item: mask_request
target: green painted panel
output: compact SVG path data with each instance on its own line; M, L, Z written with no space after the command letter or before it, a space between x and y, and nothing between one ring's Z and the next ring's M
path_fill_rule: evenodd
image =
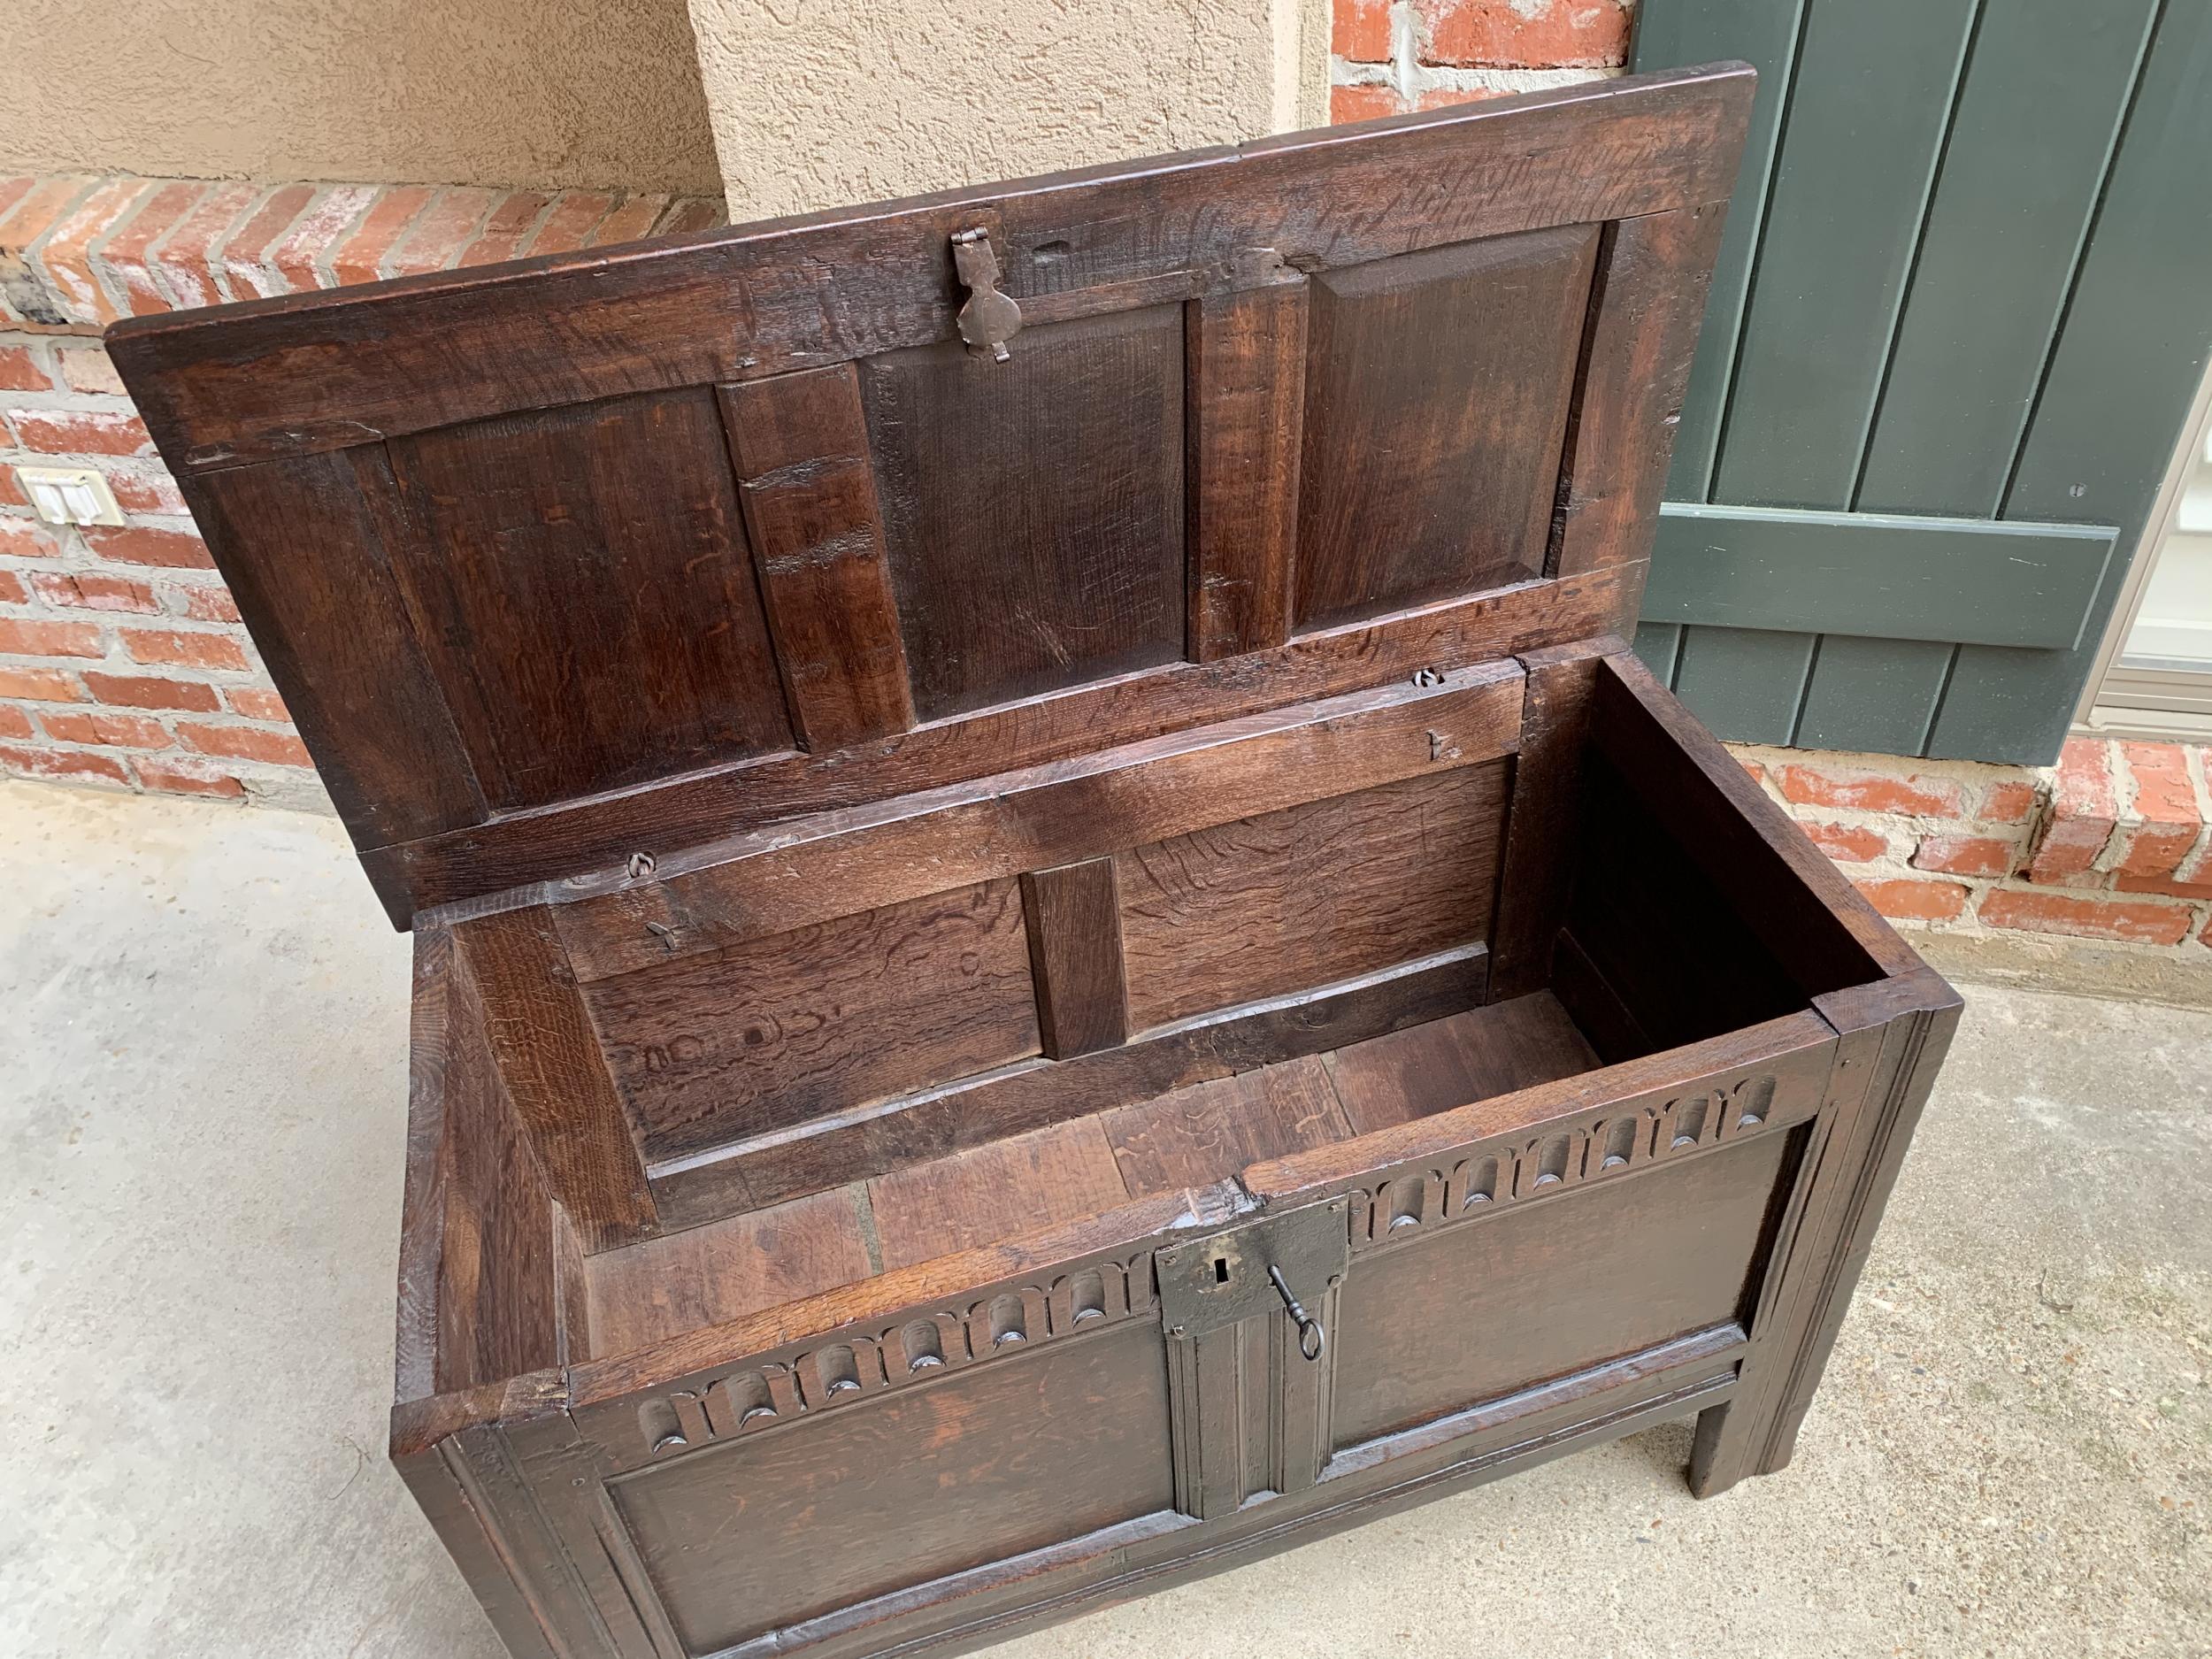
M1671 686L1683 628L1663 623L1640 622L1632 643L1633 651L1660 683Z
M1975 7L1972 0L1850 0L1847 4L1814 4L1807 16L1710 500L1752 504L1839 508L1850 503Z
M1764 196L1805 0L1648 0L1640 8L1633 62L1640 70L1661 70L1732 58L1752 62L1760 78L1743 160L1709 294L1700 352L1694 365L1674 447L1668 495L1684 499L1706 500L1717 452L1721 419L1759 233Z
M1810 634L1751 631L1721 627L1694 627L1684 630L1674 683L1676 693L1717 735L1729 740L1778 744L1791 742L1793 717L1807 678L1815 641Z
M1649 620L1932 641L2068 648L2077 644L2116 534L2112 528L1667 503L1663 506L1641 614Z
M1997 511L2128 96L2157 0L2114 0L2085 8L2077 0L1987 0L1941 169L1855 505L1880 511L1987 516Z
M2120 526L2120 548L2131 557L2139 539L2212 345L2212 193L2204 187L2206 158L2212 156L2212 6L2168 4L2154 40L2003 514L2007 518L2092 518ZM2110 560L2082 646L2065 653L1963 647L1930 743L1932 755L2043 764L2055 758L2125 572L2125 558Z
M1925 740L1946 682L1955 648L1946 643L1829 634L1823 639L1806 687L1793 742L1802 747L1917 755Z

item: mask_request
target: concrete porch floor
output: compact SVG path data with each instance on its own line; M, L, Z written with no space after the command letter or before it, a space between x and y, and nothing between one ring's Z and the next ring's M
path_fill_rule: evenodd
M383 1455L405 1085L407 941L388 930L332 820L22 784L0 785L0 1655L216 1659L491 1659L500 1649ZM1998 1655L2204 1654L2212 1644L2212 1014L1966 984L1970 1009L1791 1470L1701 1505L1683 1489L1688 1426L1674 1425L995 1650L1010 1659L1402 1655Z

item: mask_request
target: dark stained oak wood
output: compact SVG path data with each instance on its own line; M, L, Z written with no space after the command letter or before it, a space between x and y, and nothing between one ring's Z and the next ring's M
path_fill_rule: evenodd
M1787 1459L1957 1003L1623 649L1751 81L1726 67L1578 88L632 249L124 326L114 350L287 692L388 910L419 932L392 1453L517 1655L860 1659L960 1648L1666 1418L1698 1415L1692 1486L1709 1492Z
M419 531L390 545L393 574L492 807L511 810L631 785L674 772L788 748L791 733L749 565L713 394L701 388L495 419L406 439L388 446L411 524Z
M1022 332L1019 349L1002 365L950 342L866 359L860 373L882 494L885 527L918 711L930 719L1174 660L1183 651L1183 327L1179 307L1156 307Z
M1798 1224L1786 1236L1769 1322L1746 1361L1744 1397L1701 1415L1691 1468L1691 1487L1701 1496L1720 1493L1748 1475L1772 1472L1789 1463L1800 1425L1834 1342L1915 1125L1961 1013L1962 1001L1939 977L1925 968L1881 982L1822 996L1815 1006L1839 1033L1836 1063L1830 1080L1831 1114L1815 1141L1805 1202Z
M1432 1420L1541 1378L1570 1373L1595 1356L1634 1353L1738 1317L1747 1279L1760 1263L1766 1225L1788 1148L1785 1136L1770 1134L1629 1180L1525 1206L1358 1260L1347 1281L1333 1435L1346 1448ZM1450 1317L1405 1318L1405 1309L1450 1309Z
M393 548L409 534L387 457L380 449L359 449L222 473L182 483L187 500L294 721L316 756L319 775L357 845L365 848L412 839L483 815L485 796L393 579ZM317 550L313 559L294 557L303 545Z
M1597 749L1613 763L1659 822L1716 881L1740 896L1735 907L1809 995L1917 969L1920 962L1859 891L1752 780L1735 760L1631 654L1604 657L1596 683L1593 729Z
M529 1142L506 1100L485 1033L486 1014L465 985L454 1005L453 1044L446 1059L432 1202L437 1213L435 1387L440 1391L466 1387L558 1363L560 1348L553 1219L549 1198Z
M1422 669L1448 672L1525 650L1632 626L1620 596L1641 585L1640 566L1440 603L1399 616L1303 635L1271 654L1208 664L1179 664L939 724L835 756L780 756L506 818L363 855L365 866L401 926L418 910L456 920L482 895L494 905L551 901L616 885L633 852L710 848L719 839L788 819L935 787L1294 704L1403 680Z
M456 941L458 956L480 1007L480 1025L516 1122L526 1134L548 1189L592 1248L604 1248L653 1232L657 1221L630 1125L549 914L538 910L513 911L486 918Z
M1165 1094L1154 1100L1107 1113L1102 1124L1131 1197L1213 1185L1257 1161L1348 1138L1352 1132L1321 1056L1308 1056Z
M1708 1087L1713 1079L1755 1066L1775 1076L1778 1094L1773 1120L1810 1116L1817 1108L1835 1042L1834 1032L1816 1014L1806 1010L1660 1054L1559 1079L1374 1131L1339 1146L1289 1155L1246 1170L1242 1184L1263 1202L1322 1196L1389 1166L1447 1159L1467 1147L1502 1134L1539 1128L1582 1109L1624 1108Z
M439 1181L445 1122L448 1064L453 1044L463 1036L452 1025L458 991L453 981L450 933L434 926L418 930L413 941L410 1002L408 1111L400 1250L396 1277L396 1391L400 1399L419 1399L436 1393L444 1202Z
M1543 574L1540 549L1551 512L1598 228L1578 225L1441 248L1318 276L1313 281L1300 484L1296 615L1302 626L1335 623Z
M1506 781L1495 763L1448 770L1204 829L1118 854L1123 943L1132 1021L1141 1027L1362 972L1484 939L1490 913Z
M1189 396L1189 657L1202 663L1282 644L1289 634L1295 547L1298 466L1307 355L1307 279L1264 260L1253 274L1259 285L1196 301L1188 309Z
M952 338L958 303L948 238L979 223L995 227L1014 296L1061 296L1060 315L1082 315L1087 290L1118 310L1131 283L1187 298L1244 249L1273 248L1291 263L1341 265L1551 225L1598 222L1725 199L1734 176L1754 77L1744 65L1725 65L1451 107L1404 121L1320 132L718 232L659 244L549 257L488 274L472 271L259 303L212 322L195 312L127 321L112 333L119 365L165 452L180 472L224 466L421 430L522 407L749 378Z
M1164 1509L1171 1494L1160 1333L1126 1326L1039 1352L1027 1364L979 1368L958 1405L941 1390L895 1393L861 1414L826 1417L813 1433L754 1441L738 1452L751 1502L733 1511L721 1465L674 1464L625 1486L620 1509L691 1652L703 1653L868 1597ZM980 1420L1023 1425L1020 1434L959 1434L956 1419L971 1411ZM749 1564L741 1576L718 1569L725 1553ZM850 1501L856 1476L865 1482L866 1502Z
M904 1267L936 1256L972 1249L1113 1209L1128 1198L1114 1155L1097 1121L1081 1119L992 1143L945 1159L891 1171L870 1180L868 1190L886 1268Z
M1607 228L1599 257L1586 340L1567 438L1550 566L1555 574L1572 574L1608 565L1637 563L1647 559L1726 210L1717 203L1624 219Z
M1552 993L1602 1061L1609 1065L1646 1055L1660 1047L1616 989L1604 978L1571 933L1563 933L1555 940L1553 954Z
M1357 1043L1331 1053L1327 1061L1330 1076L1354 1131L1362 1133L1598 1069L1598 1057L1554 995L1540 992L1456 1014L1442 1020Z
M620 1354L701 1326L719 1324L866 1279L875 1269L862 1229L856 1193L841 1190L802 1199L600 1254L588 1263L588 1352L595 1357Z
M1180 1191L1131 1201L1110 1210L883 1271L862 1282L668 1339L648 1349L581 1362L568 1368L568 1403L578 1411L626 1409L644 1393L789 1351L823 1335L907 1319L945 1298L987 1297L1036 1279L1054 1280L1115 1259L1132 1239L1164 1240L1223 1222L1238 1208L1233 1186L1202 1192ZM480 1394L460 1403L479 1409L488 1402ZM465 1419L450 1414L438 1426ZM411 1429L423 1413L410 1414Z
M589 985L587 998L615 1084L636 1120L645 1156L661 1161L1018 1060L1038 1051L1038 1027L1020 895L1013 880L964 887L695 956Z
M995 880L1311 800L1318 794L1454 770L1508 752L1518 737L1519 670L1494 664L1461 672L1432 687L1401 684L1233 721L860 809L792 822L665 861L648 879L597 883L554 910L580 977L599 979L972 882Z
M1495 933L1491 995L1495 1000L1527 995L1551 979L1553 944L1562 924L1576 863L1574 831L1583 796L1582 772L1597 657L1620 641L1608 639L1527 653L1521 660L1527 679L1511 805L1506 830L1503 875Z
M811 751L832 750L912 726L915 716L890 579L871 454L856 374L849 365L722 388L719 396L745 520L795 730Z
M1018 1064L731 1146L709 1156L663 1164L651 1172L656 1202L667 1225L685 1225L985 1144L995 1139L1100 1111L1448 1015L1481 1000L1486 964L1482 949L1475 946L1286 998L1226 1010L1136 1035L1128 1043L1060 1062Z
M1746 919L1725 902L1724 891L1665 830L1605 757L1594 754L1586 760L1583 804L1572 833L1573 887L1562 932L1647 1039L1646 1049L1695 1041L1787 1012L1809 1000ZM1696 941L1694 950L1655 951L1654 939Z
M1025 873L1021 879L1023 916L1026 926L1042 1053L1056 1061L1117 1046L1127 1040L1130 1029L1122 960L1115 866L1111 857L1102 856Z

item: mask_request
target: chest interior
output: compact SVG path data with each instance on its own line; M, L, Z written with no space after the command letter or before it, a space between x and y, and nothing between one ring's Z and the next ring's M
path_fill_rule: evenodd
M1756 836L1716 833L1755 790L1723 753L1679 750L1632 662L1572 645L1534 664L1548 718L1533 719L1522 664L1487 663L998 776L925 800L822 815L590 895L469 915L422 930L424 1018L441 1030L448 1110L438 1156L447 1230L465 1215L469 1250L439 1256L441 1318L428 1366L445 1390L569 1361L612 1357L925 1264L1094 1225L1139 1241L1161 1221L1243 1192L1250 1168L1333 1147L1356 1163L1368 1138L1428 1117L1486 1106L1502 1129L1540 1127L1575 1098L1575 1079L1802 1013L1818 995L1881 978L1881 964ZM1646 1152L1650 1125L1622 1118L1612 1145L1574 1148L1578 1166ZM1715 1120L1673 1126L1691 1145L1723 1129Z

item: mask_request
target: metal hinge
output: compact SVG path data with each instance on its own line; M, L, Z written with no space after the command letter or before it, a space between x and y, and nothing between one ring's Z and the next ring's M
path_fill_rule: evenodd
M959 232L950 236L958 280L971 291L956 319L957 328L971 354L1005 363L1011 355L1006 342L1024 326L1018 303L998 289L1001 268L987 228L976 227Z
M1298 1327L1301 1350L1309 1360L1319 1359L1326 1340L1321 1323L1307 1310L1324 1307L1328 1292L1340 1282L1350 1261L1347 1198L1264 1216L1218 1233L1159 1249L1154 1258L1164 1327L1171 1337L1194 1337L1274 1310L1286 1311Z

